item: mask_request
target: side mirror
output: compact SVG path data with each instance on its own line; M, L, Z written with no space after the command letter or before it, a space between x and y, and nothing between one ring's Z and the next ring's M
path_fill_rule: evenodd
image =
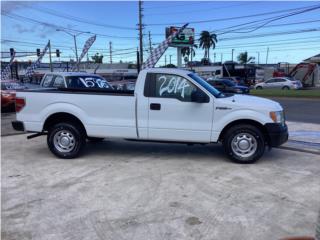
M191 101L194 102L201 103L205 103L209 102L209 98L204 92L199 89L196 89L198 90L192 92L191 97Z

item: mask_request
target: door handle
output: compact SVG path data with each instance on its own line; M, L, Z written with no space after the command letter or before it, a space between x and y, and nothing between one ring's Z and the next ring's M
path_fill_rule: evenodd
M161 104L157 103L151 103L150 106L150 110L161 110Z

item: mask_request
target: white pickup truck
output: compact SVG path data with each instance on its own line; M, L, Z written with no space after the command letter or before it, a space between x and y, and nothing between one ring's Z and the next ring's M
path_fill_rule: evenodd
M252 163L259 159L264 153L266 146L276 147L288 140L288 133L284 118L283 108L276 102L262 98L245 95L226 95L218 91L195 73L178 69L153 68L141 71L138 76L134 91L119 91L108 89L62 87L33 90L18 91L16 98L17 121L12 122L13 128L20 131L36 132L32 137L46 134L48 146L52 153L61 158L73 158L78 156L88 140L101 140L105 138L120 138L132 140L207 144L221 142L227 154L233 161L241 163Z

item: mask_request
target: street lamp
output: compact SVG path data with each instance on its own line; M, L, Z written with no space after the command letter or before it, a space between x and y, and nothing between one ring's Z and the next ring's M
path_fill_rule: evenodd
M85 33L90 34L90 32L78 32L77 34L73 34L63 29L56 29L56 31L60 31L65 33L73 37L74 41L75 48L76 60L77 69L79 72L79 64L78 60L79 61L78 57L77 46L76 37L80 35Z

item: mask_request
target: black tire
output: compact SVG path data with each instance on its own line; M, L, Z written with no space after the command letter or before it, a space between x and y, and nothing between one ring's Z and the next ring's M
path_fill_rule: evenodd
M286 86L282 87L282 90L290 90L290 87L289 86Z
M105 139L104 138L92 137L91 137L87 137L88 141L95 143L101 142Z
M77 158L85 146L86 142L86 136L84 131L82 127L77 124L73 123L58 123L49 129L47 137L47 143L50 150L53 154L60 158L67 159ZM73 146L70 150L70 152L67 148L66 151L67 152L61 151L58 146L57 148L58 142L57 138L61 137L61 133L68 133L70 134L66 134L67 138L72 135L71 141ZM56 135L56 140L55 138Z
M256 162L263 154L265 150L265 139L263 133L256 127L252 125L243 124L234 126L227 130L223 137L222 143L225 151L229 158L234 162L244 164L248 164ZM232 147L232 143L236 138L238 136L245 136L253 137L252 141L244 140L250 142L254 142L256 143L251 145L256 146L251 148L253 153L249 156L242 156L233 149L237 147ZM240 143L233 145L239 147Z
M256 87L257 90L261 90L264 89L260 86Z

